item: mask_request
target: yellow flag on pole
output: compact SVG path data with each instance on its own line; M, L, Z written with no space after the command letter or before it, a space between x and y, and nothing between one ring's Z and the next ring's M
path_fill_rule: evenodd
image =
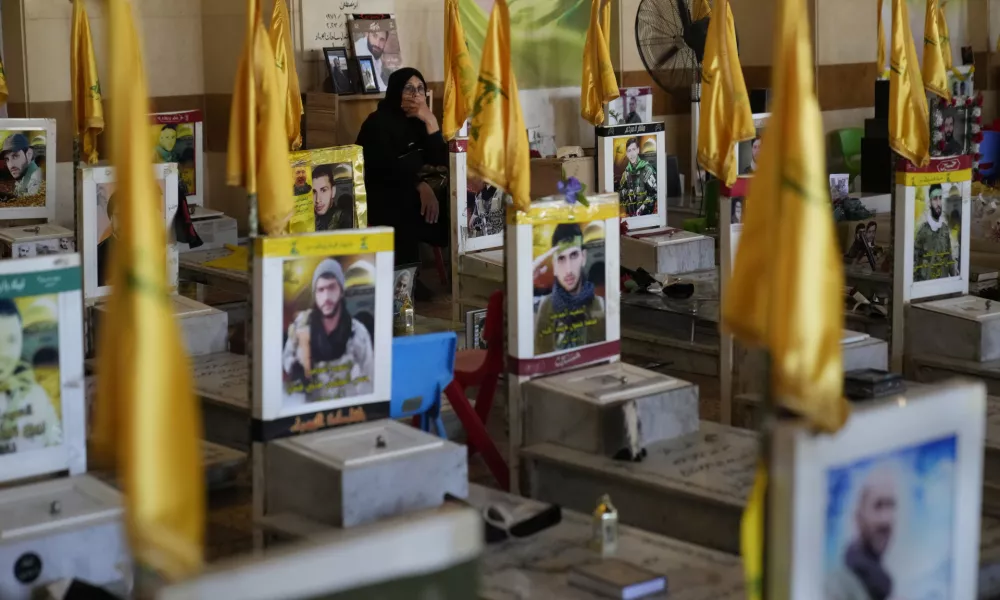
M275 0L271 20L269 35L275 58L275 62L278 72L279 97L288 99L285 106L285 124L290 150L297 150L302 146L301 127L301 117L304 112L291 35L290 19L286 0Z
M947 73L946 60L943 54L942 35L939 29L940 19L940 12L937 0L927 0L925 12L925 27L923 39L923 66L922 75L924 86L927 91L947 100L951 99Z
M102 103L102 94L98 76L89 20L83 0L73 0L73 12L71 30L71 85L73 110L74 134L79 140L80 158L84 163L93 164L98 161L97 136L103 131L105 124ZM3 95L6 99L6 77L3 81Z
M581 89L581 116L595 127L604 123L604 104L619 97L619 89L611 60L610 46L611 9L610 0L592 0L590 23L587 31L583 57L583 71Z
M521 110L517 86L511 63L510 44L510 20L506 0L495 0L487 30L469 127L469 140L467 158L469 170L512 196L516 210L526 210L530 203L530 154L526 131Z
M708 0L695 0L692 12L692 17L694 21L697 21L711 16L713 14L710 6Z
M950 38L950 34L945 14L945 6L948 2L944 1L940 5L937 15L942 57L944 58L945 68L950 72L954 67Z
M930 135L928 105L911 31L906 0L892 0L892 29L890 67L889 130L890 148L917 166L925 166L929 161Z
M97 461L117 467L118 480L125 495L127 528L132 552L139 563L171 579L186 577L201 569L205 515L204 471L202 466L200 407L194 395L189 361L180 338L167 285L166 234L162 211L162 192L154 180L149 138L149 99L131 0L108 0L110 82L115 108L110 117L111 159L117 173L115 199L120 220L111 260L112 293L107 318L100 333L98 387L93 448Z
M285 122L286 97L282 96L274 53L262 24L260 0L247 0L248 23L245 44L238 70L232 103L227 156L227 180L229 185L244 187L249 195L257 195L260 226L266 234L283 233L294 213L293 184L288 159L288 140Z
M886 44L884 27L882 15L883 13L883 0L878 0L877 5L877 65L876 65L878 77L883 78L888 76L886 65L885 50Z
M445 59L444 102L442 126L442 134L447 141L453 139L461 129L469 115L472 105L472 100L476 87L476 74L468 48L460 17L458 0L446 0L445 27Z
M9 94L6 74L4 66L1 60L0 63L0 105L6 104Z
M734 22L728 0L721 0L710 22L706 40L702 72L702 91L698 143L698 162L708 172L729 186L733 185L737 177L735 146L737 142L753 139L756 133L743 74L737 53Z
M822 118L815 92L809 17L804 0L779 0L773 66L773 105L762 143L758 168L745 205L745 220L731 283L722 301L723 327L749 346L762 347L770 353L770 385L776 404L799 414L819 430L836 431L845 423L849 410L842 394L843 378L841 340L843 328L843 268L830 207ZM761 465L741 525L741 545L749 599L762 600L764 508L767 475L766 465Z

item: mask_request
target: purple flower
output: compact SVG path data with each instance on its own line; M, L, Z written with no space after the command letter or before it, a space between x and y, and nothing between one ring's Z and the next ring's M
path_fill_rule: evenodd
M584 193L584 188L580 181L575 177L571 177L566 180L557 182L557 188L560 194L563 194L566 198L568 203L573 204L580 200L580 196Z

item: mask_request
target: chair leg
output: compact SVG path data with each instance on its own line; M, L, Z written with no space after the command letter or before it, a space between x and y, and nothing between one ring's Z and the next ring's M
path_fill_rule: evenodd
M465 429L469 448L479 451L491 473L503 491L509 491L509 471L506 463L488 432L457 383L453 382L445 390L446 395L454 411Z
M441 283L444 287L448 285L448 275L445 266L442 252L440 247L432 246L433 250L435 265Z
M484 426L488 423L488 418L490 414L494 400L499 380L499 374L490 373L482 380L477 393L475 408L476 412Z

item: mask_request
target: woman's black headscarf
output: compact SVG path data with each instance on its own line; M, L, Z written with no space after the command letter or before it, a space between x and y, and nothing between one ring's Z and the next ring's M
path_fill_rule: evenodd
M426 89L426 83L422 75L417 69L405 67L393 72L388 81L384 99L379 102L378 109L380 111L395 112L400 114L404 114L401 106L403 98L403 90L409 80L414 76L418 78Z

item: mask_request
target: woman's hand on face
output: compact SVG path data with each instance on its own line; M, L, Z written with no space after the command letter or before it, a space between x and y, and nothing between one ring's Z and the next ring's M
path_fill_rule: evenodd
M420 182L417 187L421 204L421 214L427 223L432 224L437 222L439 214L439 206L437 198L432 188L426 182Z
M402 106L404 113L408 116L417 118L424 122L427 127L428 133L435 133L439 128L438 121L424 99L420 97L404 96Z

